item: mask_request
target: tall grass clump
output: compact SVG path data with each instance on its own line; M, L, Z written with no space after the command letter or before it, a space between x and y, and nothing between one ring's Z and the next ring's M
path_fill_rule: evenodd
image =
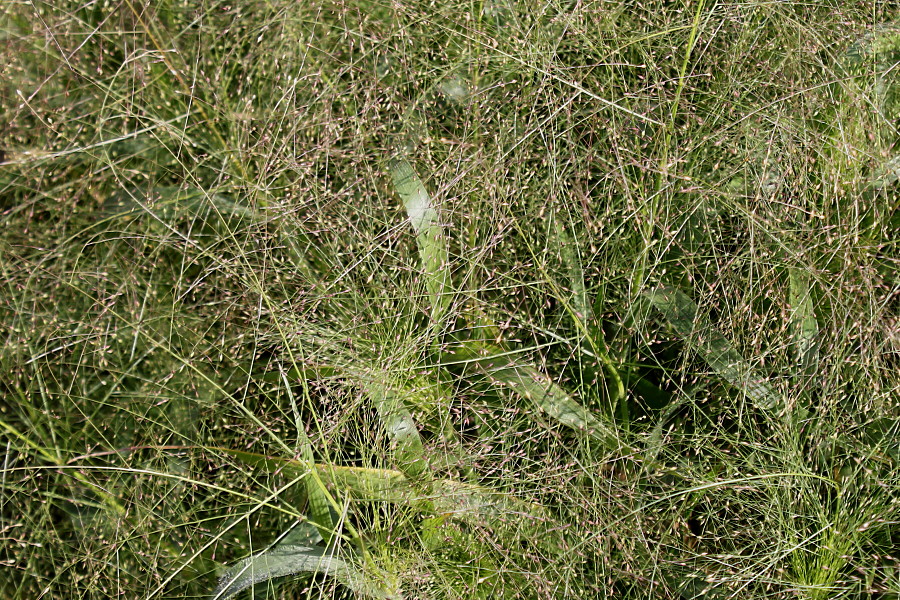
M900 406L900 165L900 12L891 2L446 2L156 2L6 2L0 8L0 589L4 598L760 598L900 598L898 450Z

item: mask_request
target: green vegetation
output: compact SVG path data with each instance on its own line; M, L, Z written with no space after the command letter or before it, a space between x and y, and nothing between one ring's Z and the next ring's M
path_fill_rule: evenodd
M900 13L893 2L550 1L392 2L13 0L0 5L0 592L2 598L346 598L465 599L646 598L855 598L900 600L900 247Z

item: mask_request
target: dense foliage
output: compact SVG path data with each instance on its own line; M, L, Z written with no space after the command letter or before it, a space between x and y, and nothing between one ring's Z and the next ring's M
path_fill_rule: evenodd
M898 448L900 405L900 154L900 13L893 2L513 1L378 2L56 0L0 4L0 594L6 598L627 598L900 598Z

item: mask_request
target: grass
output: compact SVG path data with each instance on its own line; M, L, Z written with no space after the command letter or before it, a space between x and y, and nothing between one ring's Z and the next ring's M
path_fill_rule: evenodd
M894 3L555 2L342 2L57 2L8 2L0 8L0 455L0 593L7 598L800 598L900 598L898 448L900 389L897 157L899 21Z

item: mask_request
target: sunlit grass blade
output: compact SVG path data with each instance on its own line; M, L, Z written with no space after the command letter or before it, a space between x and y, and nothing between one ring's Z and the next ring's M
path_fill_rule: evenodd
M422 441L415 423L409 410L404 404L402 393L390 385L374 381L370 381L363 385L370 399L373 403L391 442L397 464L401 471L410 478L417 478L426 470L427 464L424 455Z
M659 412L658 421L651 431L649 436L644 446L643 465L645 470L650 470L658 465L657 460L664 447L664 442L663 437L664 431L670 420L685 405L694 400L693 396L689 394L685 394L680 396L675 400L669 403Z
M728 339L703 315L699 314L697 306L694 301L681 291L668 287L663 287L647 294L651 302L665 317L675 332L705 360L716 373L747 396L759 409L767 411L779 411L783 406L783 401L770 384L759 376Z
M623 444L613 430L595 417L557 384L535 367L515 359L510 353L489 345L469 341L458 345L451 355L455 361L462 362L475 368L492 382L508 388L527 400L554 420L566 426L583 432L610 450L619 451L623 448Z
M384 582L377 582L371 578L353 562L344 560L334 554L334 550L316 546L306 546L282 544L275 548L243 559L226 571L220 579L219 583L212 596L213 600L227 600L249 587L258 583L285 576L301 574L321 574L332 577L361 596L373 598L399 598L397 590L388 589Z
M807 376L813 375L817 371L819 362L818 349L819 328L814 309L809 280L809 274L799 269L791 268L789 272L789 289L791 313L790 319L795 352L796 362L799 372Z
M545 507L486 486L447 479L435 481L430 495L423 497L430 502L416 501L422 510L430 509L442 518L448 518L474 527L489 528L499 536L511 534L522 537L553 554L561 552L565 543L563 534L556 528L558 524Z
M446 479L436 480L430 492L422 495L400 471L388 469L377 469L319 464L314 465L319 476L330 489L349 493L354 499L367 501L408 504L430 512L434 511L474 525L499 524L502 515L526 517L537 523L550 520L546 510L538 504L526 502L504 493L485 486ZM244 463L269 473L283 473L289 475L305 474L305 465L300 461L223 448L216 450L235 457Z
M354 498L363 500L393 502L405 502L410 496L408 481L401 471L389 469L377 469L316 463L314 467L318 476L329 489L349 492ZM215 448L211 450L230 455L246 464L270 474L283 473L293 476L302 475L307 472L306 465L300 461L287 458L268 456L256 453L226 448Z
M587 295L584 270L575 245L571 237L558 220L554 220L556 238L571 288L571 294L567 294L554 280L553 276L543 264L534 248L528 247L536 264L546 279L557 300L569 315L586 344L581 350L588 355L600 360L606 373L607 387L612 405L617 405L625 423L629 422L624 383L618 366L610 355L601 331L597 324L593 322L594 308ZM597 302L602 304L602 298L598 296Z
M448 247L443 225L438 211L432 198L408 161L400 158L392 160L390 167L395 187L403 202L407 214L416 236L422 268L424 272L426 292L429 298L433 331L437 333L441 330L451 298L451 286Z
M309 506L309 516L318 529L323 538L330 541L335 536L336 530L336 523L334 505L334 501L318 473L314 463L308 461L308 475L304 480L306 493Z
M513 518L534 523L551 521L549 515L545 508L539 505L521 500L512 496L484 486L447 479L437 481L434 487L434 507L437 512L451 515L474 524L481 523L496 527L503 524L503 520Z
M585 275L578 249L565 224L560 221L561 217L554 219L553 223L561 257L566 269L572 294L570 300L560 298L562 305L570 315L575 325L587 343L587 347L580 348L585 354L600 359L606 373L607 387L613 411L617 409L621 422L627 424L630 420L625 391L625 383L618 367L611 357L600 326L594 319L594 307L588 295L585 283ZM597 303L602 304L602 297L598 293ZM557 288L556 284L550 283L553 289Z
M893 156L879 167L876 171L869 187L873 190L883 190L891 187L900 181L900 156Z
M362 369L353 367L343 368L332 366L318 366L301 369L293 368L283 376L288 379L296 379L303 376L321 377L343 373L353 381L357 381L372 403L384 426L393 448L396 464L404 474L415 479L426 469L427 463L424 457L422 441L418 429L410 411L406 404L406 399L416 393L402 385L387 381L388 377L380 377ZM268 379L272 381L274 374L268 374Z
M897 92L898 85L897 58L900 47L900 22L880 23L848 47L841 56L838 64L840 79L845 98L841 105L854 108L855 101L860 100L865 103L867 112L871 110L878 119L867 128L857 114L848 114L848 109L844 108L844 114L838 113L835 126L857 128L856 134L874 144L876 152L870 154L874 156L888 151L896 142L896 129L895 124L900 113L900 96ZM885 157L883 153L880 164L867 178L867 189L880 190L894 184L898 180L897 157ZM835 142L838 148L846 133L835 134Z
M895 67L896 56L900 45L900 23L887 23L878 26L872 31L863 36L851 45L842 55L840 65L846 74L852 77L874 77L874 100L879 111L885 109L885 103L890 100L891 88L894 81L890 78L895 75L892 71Z

